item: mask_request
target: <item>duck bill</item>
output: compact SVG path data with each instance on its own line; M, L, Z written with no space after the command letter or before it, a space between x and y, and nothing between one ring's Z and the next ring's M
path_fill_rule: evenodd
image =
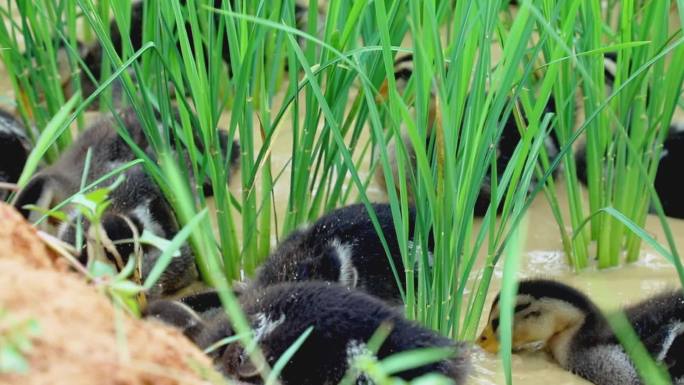
M388 98L389 91L388 90L388 80L384 80L378 91L378 94L375 99L377 103L381 103L385 102Z
M486 351L490 353L497 353L499 350L499 343L498 339L493 330L491 324L488 324L486 328L483 331L479 339L478 340L478 344Z

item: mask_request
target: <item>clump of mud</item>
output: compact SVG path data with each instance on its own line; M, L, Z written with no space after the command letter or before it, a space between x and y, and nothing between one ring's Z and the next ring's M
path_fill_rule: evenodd
M0 308L14 320L36 320L39 327L38 333L31 338L32 347L26 355L30 368L27 374L8 373L0 374L0 384L65 384L74 385L87 384L138 385L211 384L221 377L211 368L211 361L179 332L161 324L135 319L116 309L108 299L76 273L69 272L64 261L59 258L41 241L36 232L14 209L0 202ZM0 334L4 327L0 322Z

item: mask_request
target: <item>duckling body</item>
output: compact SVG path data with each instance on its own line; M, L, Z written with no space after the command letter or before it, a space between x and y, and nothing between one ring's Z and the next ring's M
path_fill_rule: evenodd
M562 367L598 385L610 385L641 384L641 380L631 360L617 339L607 321L590 299L576 289L554 281L540 280L531 280L520 282L514 313L513 347L515 351L546 349ZM666 366L674 383L682 383L684 377L684 297L680 291L670 293L664 293L624 309L626 316L644 345L653 358ZM498 339L499 311L498 296L493 303L488 324L479 340L480 345L490 352L498 351Z
M18 195L14 204L27 219L34 219L31 212L23 208L27 204L36 204L42 207L50 208L66 199L78 191L80 186L82 175L85 169L85 163L88 149L92 149L88 175L87 180L91 182L121 165L136 158L126 143L118 136L113 119L103 118L90 125L60 157L54 164L44 168L36 173ZM143 148L147 148L147 143L137 118L132 110L125 110L119 115L128 130L134 143Z
M22 124L18 121L9 113L0 108L0 182L11 183L16 183L19 178L29 154L30 144L26 135L25 129ZM6 189L0 189L0 200L4 200L8 194Z
M393 328L378 352L378 358L382 359L394 353L429 347L441 347L453 349L455 354L450 358L400 373L397 375L408 380L430 372L440 373L461 383L468 369L468 359L464 352L465 345L440 336L408 321L392 308L381 301L360 291L353 290L334 283L318 282L288 282L246 292L240 298L242 308L254 331L254 336L270 366L312 325L313 331L281 372L281 383L303 385L338 384L356 356L367 349L365 344L379 327L386 321ZM256 370L246 357L240 344L232 344L223 349L217 364L227 375L257 383ZM232 333L212 333L219 339ZM212 328L223 327L220 323L214 322ZM355 383L365 383L362 375Z
M680 122L672 125L670 133L663 145L663 150L655 179L654 186L662 205L664 211L667 216L684 219L684 186L680 182L681 168L684 163L684 123Z
M126 172L126 179L109 196L110 204L102 218L102 226L105 234L114 243L118 256L114 256L109 250L106 254L109 260L120 268L126 264L130 256L136 253L134 239L134 235L141 236L145 230L169 241L181 230L170 205L154 182L140 166ZM189 246L185 243L154 285L147 293L152 298L170 294L186 287L198 279L198 272ZM141 281L146 279L162 253L157 247L146 244L140 244L141 259L140 270ZM65 222L58 228L58 237L64 241L74 245L76 238L76 228L73 222ZM85 218L82 225L85 231L89 230L90 224ZM81 255L82 260L87 256L86 250L82 250ZM120 258L120 267L117 258Z
M230 323L221 305L216 292L211 292L198 295L193 295L177 300L158 299L148 305L143 314L146 319L151 319L162 322L179 330L201 349L205 350L223 339L233 334ZM213 297L219 303L214 307L210 307L200 310L191 306L204 299L203 295ZM219 360L221 353L225 350L225 346L207 353L214 360ZM191 304L186 303L183 299L189 299Z
M36 204L41 207L51 208L80 191L82 175L86 167L86 156L90 149L91 157L86 181L90 183L120 166L137 158L135 154L117 132L115 118L107 117L99 120L82 133L69 149L65 151L55 163L39 171L18 195L14 205L30 220L36 219L37 214L23 208L27 204ZM139 164L123 172L124 180L109 195L110 204L103 214L101 223L105 233L115 244L118 255L113 255L108 249L107 257L120 269L134 250L134 231L139 237L145 230L165 239L172 239L180 229L171 207L154 181L148 176ZM199 276L189 246L185 245L180 248L180 255L174 257L171 263L148 294L153 297L172 293L192 283ZM151 153L140 122L132 109L125 109L118 114L134 143L147 152ZM74 245L76 237L75 221L79 211L74 207L66 207L69 220L58 225L55 230L57 237ZM161 254L160 250L150 245L142 245L141 279L145 279ZM237 162L237 144L233 143L232 161ZM82 227L87 232L91 225L83 218ZM223 147L230 145L227 138L221 137ZM101 185L112 184L113 178ZM88 253L82 252L80 256L84 258Z
M364 204L355 204L335 210L324 216L310 226L297 230L282 242L257 272L253 284L259 287L263 287L286 281L321 281L336 282L351 288L357 288L389 302L397 304L401 302L400 294L388 259L379 237ZM387 243L392 259L403 285L403 266L397 237L391 210L388 204L372 204ZM415 212L410 210L408 231L410 236L414 233Z

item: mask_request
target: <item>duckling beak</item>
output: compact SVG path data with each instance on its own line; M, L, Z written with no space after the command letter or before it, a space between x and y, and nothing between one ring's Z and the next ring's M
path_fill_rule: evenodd
M486 328L483 331L477 342L484 350L490 353L497 353L499 350L499 344L498 339L493 330L491 324L488 324Z
M29 100L29 96L28 96L27 92L20 88L19 93L19 97L22 101L22 105L26 106L26 111L30 119L33 119L34 115L33 110L31 106L32 105ZM18 111L18 106L17 108L17 113Z
M377 103L381 103L385 102L388 98L388 92L389 94L388 86L388 82L386 79L382 84L378 91L378 94L375 99Z

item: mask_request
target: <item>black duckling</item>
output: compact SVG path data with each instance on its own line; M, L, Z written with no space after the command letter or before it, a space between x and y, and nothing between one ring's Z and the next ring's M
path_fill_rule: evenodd
M359 289L394 304L401 304L400 293L384 249L364 204L354 204L333 211L325 215L311 225L295 231L282 242L258 270L252 285L262 287L288 281L320 281L337 282L347 287ZM372 204L398 273L404 284L404 271L397 237L391 210L389 204ZM409 217L409 236L414 234L415 212L411 209ZM432 255L428 251L428 257L431 261ZM413 249L413 241L408 247Z
M684 123L680 122L672 125L670 134L663 144L663 150L656 175L654 186L662 205L664 211L667 216L684 219L684 187L679 179L681 172L681 168L684 163Z
M105 234L114 243L117 256L112 251L106 250L107 259L120 269L127 264L130 255L135 255L134 231L139 236L146 230L166 240L171 239L181 230L171 207L153 180L138 166L126 172L126 177L122 184L116 187L109 196L110 204L103 215L101 224ZM184 244L155 284L147 293L152 298L171 294L186 287L198 279L198 272L189 246ZM146 244L140 244L142 260L140 266L140 277L142 281L146 279L162 253L157 247ZM72 222L64 222L58 229L57 236L64 241L73 245L76 240L76 225ZM87 255L86 244L80 252L82 262L86 262ZM90 228L90 224L86 219L82 219L82 226L85 232Z
M71 196L79 190L88 150L92 149L92 156L87 177L87 181L92 181L120 166L137 158L134 153L123 139L119 137L116 128L119 122L112 116L107 116L99 119L90 125L60 157L55 163L37 172L23 189L15 201L15 206L29 219L30 212L21 208L28 204L38 204L43 207L49 208ZM118 117L122 122L134 143L150 155L151 149L148 144L141 123L133 109L127 108L117 112ZM231 145L230 174L236 170L239 159L239 145L236 141L231 142L226 133L222 129L219 133L219 140L224 154ZM213 191L211 186L205 181L205 194L211 195ZM204 151L202 146L198 144L198 151ZM202 143L199 139L195 143Z
M107 117L100 119L89 126L66 151L62 153L58 160L53 164L44 168L36 173L18 195L14 204L27 219L34 220L32 213L23 206L30 204L36 204L45 208L50 208L63 201L78 191L80 186L82 174L85 169L86 156L89 148L93 151L87 180L92 181L125 163L134 160L135 156L123 139L121 139L116 131L114 119ZM136 114L131 110L124 110L119 115L135 143L142 148L147 148L147 143Z
M13 184L18 181L27 159L31 147L24 126L9 113L1 109L0 111L0 182ZM6 189L0 187L0 200L4 200L9 195Z
M86 181L90 182L137 157L116 131L116 120L111 117L105 117L91 125L54 164L38 172L18 195L14 205L31 221L40 214L24 209L24 205L35 204L44 208L51 208L78 192L85 167L86 154L90 148L92 156ZM108 260L121 269L134 249L133 239L134 231L140 236L145 230L165 239L172 239L180 229L171 207L154 181L137 165L125 171L123 182L112 191L109 197L110 204L102 216L102 225L107 236L115 243L117 253L107 251ZM192 283L198 275L189 246L185 245L180 248L180 255L174 257L171 263L148 294L153 297L170 294ZM119 115L134 142L144 150L150 152L139 120L132 109L124 109ZM76 237L75 222L79 211L74 207L66 207L66 212L69 220L57 225L55 232L58 237L74 245ZM161 250L149 245L142 245L142 262L140 266L140 279L145 279L161 254ZM237 144L233 141L232 169L236 168L237 156L239 152ZM88 255L85 248L78 251L82 260ZM230 145L227 136L221 138L222 146ZM83 218L83 228L86 232L91 225ZM204 193L213 192L209 185Z
M337 384L341 380L355 356L366 350L365 343L384 322L393 328L377 354L382 359L395 353L429 347L441 347L454 349L454 355L450 358L396 374L407 380L432 372L440 373L462 384L468 369L469 362L465 344L442 337L407 320L392 308L381 301L364 293L332 283L318 282L290 282L246 292L240 297L241 306L252 325L254 336L271 367L306 329L313 325L313 331L281 372L281 383L303 385ZM257 370L246 357L241 345L234 343L222 349L216 364L226 375L259 384ZM165 305L166 309L159 311L159 306L154 305L157 316L163 320L166 315L171 315L170 324L180 324L181 328L192 329L195 324L196 316L178 314L181 306ZM233 333L204 333L214 336L217 341ZM214 321L211 327L219 328L225 325ZM365 378L360 376L355 383L362 383Z
M175 300L161 299L150 302L143 312L143 316L147 319L151 319L162 322L179 330L202 350L206 350L223 339L232 335L231 325L218 299L216 292L209 292L190 296ZM209 297L213 297L211 301L217 301L216 307L207 307L201 311L187 304L185 300L196 303L199 298ZM225 349L225 345L207 353L215 361L219 359L221 354Z
M571 287L558 282L546 280L529 280L520 283L514 311L513 346L514 351L545 349L564 368L598 385L622 385L642 383L631 361L613 333L607 321L597 307L586 295ZM646 348L656 360L663 363L667 367L674 382L679 384L684 383L684 297L680 291L658 295L626 308L625 313ZM493 303L488 324L477 342L488 352L497 352L499 348L497 333L499 322L498 295Z
M511 113L504 123L502 132L496 145L496 151L493 155L496 159L497 174L500 178L512 157L521 137L513 114ZM405 54L397 57L395 61L394 73L398 90L403 93L413 73L413 54ZM484 178L482 186L476 200L474 208L474 214L481 217L485 215L489 207L491 199L491 172L488 170ZM437 108L434 94L432 94L429 109L426 148L431 151L432 127L436 120ZM544 144L549 158L554 158L558 153L560 148L559 141L552 130ZM388 148L392 174L397 184L399 180L398 169L396 158L396 140L392 140ZM411 143L407 136L402 134L401 139L407 149L409 168L413 170L416 161L415 152ZM376 168L375 179L382 188L387 191L382 165ZM378 100L382 101L388 97L386 80L380 88L380 96ZM547 104L544 113L555 113L556 107L552 97ZM409 190L410 200L414 200L413 192ZM534 188L536 183L534 178L530 188ZM503 207L498 206L499 213ZM398 191L398 183L395 187Z

